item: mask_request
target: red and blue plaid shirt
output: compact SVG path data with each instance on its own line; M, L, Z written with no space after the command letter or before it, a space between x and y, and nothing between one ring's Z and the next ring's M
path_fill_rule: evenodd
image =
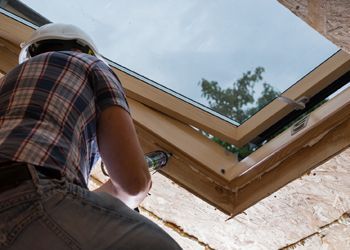
M18 65L0 80L0 162L11 161L23 162L57 170L70 181L77 181L85 186L97 153L96 134L97 122L100 112L107 107L117 105L129 112L129 108L121 85L117 77L105 63L93 56L77 52L61 51L63 52L50 52L36 56L22 64Z

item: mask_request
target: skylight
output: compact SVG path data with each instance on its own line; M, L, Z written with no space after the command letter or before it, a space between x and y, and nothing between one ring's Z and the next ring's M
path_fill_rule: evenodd
M117 63L203 105L210 106L207 98L203 97L200 82L204 79L209 82L216 81L222 90L232 87L233 83L248 71L254 73L256 68L261 67L265 69L260 73L263 79L255 83L253 96L257 100L261 95L264 81L272 86L275 92L282 93L337 51L336 47L292 14L276 1L256 1L252 0L240 1L165 1L88 1L84 0L68 1L54 1L24 0L23 2L52 21L76 24L88 32L95 40L102 54ZM242 118L237 117L217 108L217 110L240 124L255 113L258 109L251 111ZM247 110L253 108L256 103L249 103L241 108Z

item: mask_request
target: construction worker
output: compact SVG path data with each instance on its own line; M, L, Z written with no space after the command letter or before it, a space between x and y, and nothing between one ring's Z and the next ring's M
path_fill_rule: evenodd
M80 29L72 25L60 24L47 24L34 31L30 38L22 47L20 55L20 64L0 80L0 249L51 249L180 249L177 243L159 227L133 210L146 197L151 185L151 179L136 134L122 87L117 77L101 59L97 49L90 37ZM101 157L110 175L110 180L96 190L90 192L87 188L88 178L97 153L95 145L96 140Z

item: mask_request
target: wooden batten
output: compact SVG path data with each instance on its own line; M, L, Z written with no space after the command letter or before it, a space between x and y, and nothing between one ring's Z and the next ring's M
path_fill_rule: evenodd
M17 65L18 63L19 46L17 47L8 41L0 37L0 59L1 57L0 64L0 72L4 73L7 72Z
M1 13L0 14L0 21L1 25L0 32L0 37L8 41L9 41L15 46L19 48L21 42L26 41L30 36L34 29L8 16ZM23 22L27 23L24 19Z

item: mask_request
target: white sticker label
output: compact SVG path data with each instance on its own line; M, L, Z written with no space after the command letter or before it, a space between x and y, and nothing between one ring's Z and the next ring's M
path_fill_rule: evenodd
M292 137L294 135L306 127L308 122L309 115L307 115L303 117L293 124L291 128L291 133Z

